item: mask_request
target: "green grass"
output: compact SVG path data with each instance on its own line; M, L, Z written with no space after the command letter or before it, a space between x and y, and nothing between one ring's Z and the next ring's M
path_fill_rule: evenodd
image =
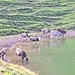
M33 72L32 72L29 70L23 67L24 66L14 65L9 63L3 62L1 59L0 61L0 75L37 75Z
M18 30L18 28L22 28L20 29L23 30L25 33L24 29L26 29L28 30L26 31L35 30L33 31L38 30L36 31L41 30L41 28L43 28L47 27L51 29L54 29L60 27L64 28L68 30L75 30L75 25L74 27L75 21L74 17L75 9L75 1L73 0L24 0L26 1L22 0L1 0L0 3L0 25L6 26L10 25L8 26L12 26L13 30L16 25L16 29ZM7 28L10 29L12 28Z

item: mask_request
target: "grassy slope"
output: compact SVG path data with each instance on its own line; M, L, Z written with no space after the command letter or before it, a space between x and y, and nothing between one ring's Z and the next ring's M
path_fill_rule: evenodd
M3 33L7 32L8 35L9 34L13 34L12 32L13 30L14 34L25 32L28 30L28 31L31 30L41 30L43 28L47 27L51 29L56 29L54 28L62 27L66 29L75 29L75 24L74 26L75 22L75 0L0 0L0 33L5 32ZM9 29L10 32L9 33L6 31L9 31L6 29Z
M37 75L35 73L30 71L30 70L27 69L22 67L22 66L15 65L6 63L0 60L0 75Z

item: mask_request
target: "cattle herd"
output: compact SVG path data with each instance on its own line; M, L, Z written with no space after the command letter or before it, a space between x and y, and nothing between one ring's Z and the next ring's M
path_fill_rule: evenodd
M57 38L58 40L61 36L63 39L64 35L65 33L66 35L66 30L61 28L62 29L59 28L55 30L50 30L49 28L45 28L41 30L41 35L37 36L31 36L29 37L28 33L22 33L19 38L20 43L21 42L24 41L40 41L42 38L47 37L52 38L50 39L54 38Z
M59 39L60 37L64 38L65 33L66 35L66 30L61 28L59 28L55 30L50 30L49 28L46 28L42 29L40 33L42 34L38 36L29 36L28 33L22 33L19 38L19 42L27 41L27 42L31 41L32 42L36 41L35 42L39 41L43 38L44 38L48 37L52 39L53 38ZM23 63L24 59L26 59L26 62L29 62L29 58L25 51L19 48L17 48L16 51L15 51L17 56L21 57ZM10 62L6 57L6 53L8 49L6 48L2 48L4 49L0 50L0 58L5 61Z

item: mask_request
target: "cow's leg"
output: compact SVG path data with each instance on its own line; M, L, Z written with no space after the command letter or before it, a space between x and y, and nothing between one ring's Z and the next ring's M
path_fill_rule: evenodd
M22 62L24 62L24 58L26 58L26 54L23 50L21 56L22 58Z
M50 37L53 38L53 35L51 33Z
M22 64L24 62L24 58L26 58L22 56Z

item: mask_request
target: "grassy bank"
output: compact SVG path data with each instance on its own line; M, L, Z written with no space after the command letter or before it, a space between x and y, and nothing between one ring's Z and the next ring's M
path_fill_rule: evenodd
M14 65L9 63L3 62L1 59L0 62L0 75L37 75L35 73L30 71L30 70L27 69L22 67L23 66Z

